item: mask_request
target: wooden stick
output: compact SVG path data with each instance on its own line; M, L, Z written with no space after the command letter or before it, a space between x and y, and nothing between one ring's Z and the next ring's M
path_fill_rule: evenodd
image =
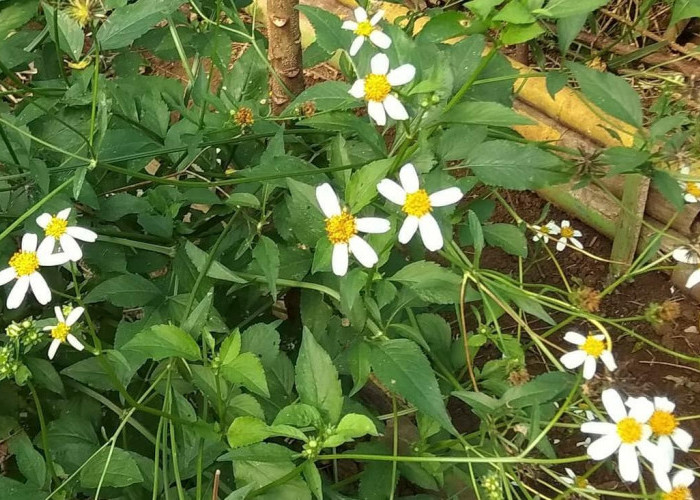
M268 56L273 69L278 76L271 75L270 84L271 105L273 114L277 115L286 108L293 97L301 93L305 86L302 65L302 55L301 36L299 20L299 12L296 8L300 0L268 0L267 4L268 48Z
M629 266L633 262L638 244L647 201L647 196L650 182L650 178L637 174L626 175L621 201L623 209L618 216L619 227L614 239L610 257L612 261L627 263L625 265L611 264L611 274L616 277L622 274Z

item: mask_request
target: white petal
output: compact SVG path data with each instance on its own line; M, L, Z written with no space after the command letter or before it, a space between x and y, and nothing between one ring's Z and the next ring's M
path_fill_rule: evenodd
M413 193L419 190L419 179L415 168L412 163L407 163L400 169L399 176L402 186L406 193Z
M70 260L67 254L63 252L59 253L44 255L37 254L39 261L40 266L57 266L62 265L66 263Z
M404 205L406 198L406 193L401 186L392 180L388 179L384 179L377 184L377 189L380 194L390 201L398 205Z
M620 475L623 480L629 482L636 482L639 477L639 466L635 446L630 444L622 443L620 447L618 455L619 457L619 465Z
M349 51L349 55L351 56L355 56L359 51L364 43L365 37L363 36L357 36L353 41L350 47Z
M571 226L570 225L570 221L566 220L562 220L561 224L560 225L562 228Z
M51 300L51 292L49 287L42 275L37 272L33 272L29 277L31 288L34 295L38 302L42 305L48 304Z
M584 248L582 243L577 239L573 237L569 239L569 242L579 249L583 249Z
M383 101L383 105L388 115L395 120L400 121L407 120L409 117L406 109L397 97L391 94L388 94Z
M370 66L372 74L377 74L386 75L389 69L389 60L387 54L379 53L372 57L370 61Z
M350 251L363 266L368 268L374 266L378 261L378 256L372 247L364 240L358 236L354 236L349 240Z
M416 232L418 228L419 223L419 219L414 216L407 216L402 225L398 237L398 241L403 244L407 243L412 239Z
M656 409L668 412L673 413L675 409L675 404L671 400L666 397L654 397L654 405Z
M367 13L365 9L361 7L356 7L353 12L354 12L354 15L357 22L362 22L366 20L367 20Z
M614 434L616 433L616 425L608 422L590 421L592 422L584 422L581 426L581 432L589 434L597 434L601 435Z
M348 258L348 245L345 243L338 243L333 246L332 259L332 267L333 273L339 276L343 276L347 273L349 256Z
M555 235L559 234L561 230L559 226L553 221L549 221L546 225L546 226L549 230L550 234Z
M694 481L695 477L692 471L688 469L682 469L675 474L673 478L673 487L683 486L687 487L691 485Z
M344 21L342 25L342 29L347 30L353 31L357 29L358 25L358 23L354 21L348 20Z
M560 359L561 363L568 369L574 369L582 365L588 356L586 352L581 350L577 350L564 354Z
M373 30L369 36L371 42L376 46L383 49L388 49L391 45L392 41L390 37L380 30L376 29L377 30Z
M606 350L601 353L600 358L603 363L610 372L617 370L617 365L612 354L610 350Z
M37 250L37 255L40 256L49 255L54 252L56 240L53 236L46 236L41 242Z
M341 213L341 210L338 198L330 184L324 183L316 188L316 197L323 214L327 217L332 217Z
M653 460L657 467L667 472L670 470L674 461L674 455L675 455L672 441L669 436L660 436L657 442L656 451L657 456Z
M687 280L686 284L686 288L692 288L699 283L700 283L700 269L697 269L691 273Z
M383 18L385 13L384 10L379 9L375 14L374 14L370 20L370 25L374 26Z
M404 64L390 71L387 75L387 79L389 83L392 87L406 84L413 80L415 76L416 69L413 65L409 64Z
M680 173L683 175L689 175L690 171L690 168L687 166L685 166L680 169Z
M67 336L67 340L70 345L76 349L76 350L81 351L84 349L84 345L74 336L72 334L68 334Z
M349 91L352 96L359 99L364 98L365 94L365 79L360 79L356 80Z
M567 239L563 237L558 240L556 247L557 252L558 251L561 251L565 249L567 240Z
M61 341L57 339L55 339L51 342L48 353L48 357L51 361L53 359L61 343Z
M374 101L368 101L367 109L369 115L375 122L379 126L384 126L386 123L386 115L384 107L382 102Z
M601 437L594 441L588 446L587 451L588 455L594 460L604 460L613 454L619 447L621 443L619 437L615 434L610 434Z
M596 359L591 356L587 356L584 361L583 370L583 377L588 380L592 379L595 374L596 370Z
M37 217L36 221L37 225L43 229L47 228L46 227L50 222L52 218L51 214L47 213L44 213Z
M16 281L11 290L7 298L6 304L8 309L15 309L19 307L23 301L30 284L28 276L22 276Z
M564 340L572 344L579 346L584 344L586 340L585 336L577 332L573 331L568 331L564 336Z
M0 286L4 285L8 283L17 277L16 271L15 271L13 267L9 267L0 271Z
M35 252L37 248L38 238L36 234L30 233L25 233L22 238L21 245L21 249L24 251Z
M359 232L366 233L379 233L377 234L386 233L390 228L390 224L388 220L383 218L375 217L365 217L361 218L356 218L356 227Z
M80 247L73 237L67 234L65 234L60 237L60 244L62 249L69 258L71 260L77 262L82 258L82 251Z
M88 229L82 227L74 226L70 226L66 228L66 233L78 240L86 242L93 242L97 240L98 235L94 232Z
M439 225L433 216L429 214L419 218L419 230L424 246L430 251L435 251L440 250L443 246L443 237Z
M61 308L60 306L54 306L54 310L55 316L58 321L58 322L65 323L66 321Z
M696 253L692 249L685 247L677 247L672 253L672 257L677 261L681 263L690 264L698 264L698 257Z
M646 398L637 398L632 405L629 412L629 416L637 420L642 423L646 423L654 412L654 406L652 402Z
M441 207L454 204L458 202L462 199L463 195L462 191L456 187L451 187L433 193L429 196L430 202L432 207Z
M624 404L620 395L615 389L607 389L602 392L602 402L608 414L613 421L617 422L626 417L627 415Z
M572 469L571 469L567 467L566 466L565 471L569 479L575 479L576 477L576 476Z
M77 307L73 309L72 309L65 321L66 325L70 327L78 321L84 312L84 308L82 307Z
M669 492L672 490L671 480L669 479L668 472L661 467L654 465L653 470L654 477L656 482L658 486L662 491Z
M693 195L689 193L685 193L684 196L684 201L686 201L688 203L697 203L698 199Z
M676 428L671 436L673 440L676 444L682 451L687 452L692 444L693 438L691 434L684 430L680 428Z
M62 210L57 213L56 217L60 219L67 220L68 217L72 208L69 207Z

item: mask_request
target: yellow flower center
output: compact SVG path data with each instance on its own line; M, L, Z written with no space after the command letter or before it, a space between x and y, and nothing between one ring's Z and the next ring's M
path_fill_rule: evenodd
M234 121L238 126L245 127L253 125L254 121L254 117L252 109L247 107L241 107L234 113Z
M671 435L678 425L677 421L673 414L669 412L660 410L655 410L649 420L649 424L653 432L657 435Z
M605 343L601 340L598 339L593 336L589 335L584 342L580 348L589 355L595 358L599 357L605 349Z
M325 227L329 241L333 244L343 243L347 243L351 237L357 233L356 222L356 218L344 210L342 213L326 219L326 225Z
M83 27L88 24L92 16L93 4L93 0L71 0L70 5L68 8L68 15L81 25Z
M539 232L546 235L550 234L550 230L549 227L545 226L541 226L543 227L540 227Z
M700 197L700 184L693 182L690 182L686 183L686 192L691 195L695 197Z
M562 227L561 229L561 233L562 237L566 238L570 238L574 236L574 229L570 227Z
M354 31L354 35L367 37L372 33L373 27L368 19L364 21L360 22Z
M56 326L51 329L50 333L51 337L62 342L62 343L66 341L67 337L70 332L70 328L67 324L63 322L59 322Z
M39 267L39 261L36 252L18 251L9 259L9 264L15 271L18 276L26 276L35 272Z
M405 202L401 210L408 215L417 217L421 217L429 213L432 209L429 196L423 188L413 193L407 194Z
M364 86L365 94L365 99L368 101L375 101L382 102L391 91L391 86L388 81L386 75L376 74L370 74L366 77Z
M589 482L586 478L580 476L576 476L574 480L574 484L577 488L582 489L588 488Z
M68 224L66 220L53 216L48 224L45 229L46 236L50 236L57 239L61 237L66 231L67 225Z
M684 486L674 487L670 492L662 493L662 500L692 500L693 497L689 488Z
M623 443L628 444L634 444L641 440L643 428L641 424L636 419L629 417L621 419L617 424L617 433Z

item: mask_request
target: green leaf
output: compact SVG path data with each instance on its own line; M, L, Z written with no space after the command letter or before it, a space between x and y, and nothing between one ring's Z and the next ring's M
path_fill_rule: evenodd
M302 342L295 370L296 387L301 402L312 406L321 411L331 424L335 424L339 420L343 404L343 394L337 371L330 357L318 343L309 330L304 326Z
M441 42L447 39L459 36L465 34L466 28L466 17L464 13L455 11L446 11L431 18L424 26L416 38L419 43L434 43Z
M143 477L136 462L128 452L122 449L118 448L111 449L108 447L101 451L97 456L90 460L80 472L80 482L83 487L88 488L96 488L100 484L105 487L115 487L122 488L143 481Z
M316 41L327 53L332 53L339 49L349 49L352 39L352 32L341 29L342 23L340 18L332 13L324 9L307 5L298 5L297 8L309 20L313 27L316 35Z
M99 216L103 219L110 222L116 221L129 214L138 214L150 212L151 207L146 199L123 193L119 193L105 199L100 202L100 209Z
M356 213L366 206L377 197L377 183L386 176L393 163L393 159L388 158L369 163L358 170L353 172L347 185L345 193L345 200L350 208L352 213Z
M237 448L250 445L256 443L273 436L282 436L305 441L306 437L303 432L291 426L283 425L273 425L269 426L263 421L254 417L245 416L237 417L231 424L227 432L227 438L229 443L232 448Z
M673 10L669 26L676 24L677 22L687 18L700 17L700 0L675 0L673 3Z
M299 125L306 126L322 130L327 130L345 133L352 133L357 134L358 138L369 145L379 156L386 157L386 145L382 137L374 126L370 124L367 120L346 112L337 111L317 115L300 121Z
M273 298L276 299L277 295L277 289L276 280L278 279L280 266L280 259L279 250L276 243L266 236L260 236L258 243L252 252L253 257L263 271L267 280L268 286Z
M226 366L233 362L239 355L241 348L241 343L242 343L240 331L237 329L229 335L222 343L219 352L220 362L222 366Z
M512 224L494 223L496 224L487 224L482 227L485 241L490 245L498 247L510 254L526 258L527 256L527 241L522 231Z
M233 66L224 79L221 96L223 100L232 106L238 106L243 101L255 101L267 96L267 86L268 74L265 62L261 59L253 48L249 47L238 59Z
M516 112L512 109L496 102L462 102L457 105L440 118L440 122L445 123L451 123L471 125L481 125L505 127L509 127L515 125L531 125L536 123L529 118Z
M83 301L89 304L104 301L108 302L115 306L128 308L141 307L157 300L163 300L163 295L160 289L151 281L139 275L133 274L123 274L102 282L89 292Z
M484 234L481 222L475 212L469 209L468 214L469 231L471 236L473 246L475 250L476 259L478 259L482 252L485 244L484 239Z
M563 17L557 20L557 41L559 48L561 54L565 55L567 52L570 45L583 28L588 17L588 14L581 14L571 16Z
M28 483L39 488L43 487L46 482L46 474L47 470L45 461L42 455L34 446L25 431L22 431L11 437L7 442L8 450L14 457L20 472L27 479ZM3 494L8 493L3 489Z
M273 443L260 442L232 450L219 458L218 461L230 460L234 461L240 460L266 462L288 462L293 458L294 452L286 447Z
M548 71L546 74L546 84L547 90L550 96L554 98L557 93L568 84L568 76L566 72L560 71Z
M323 500L322 480L319 472L314 462L312 461L305 461L302 471L304 478L309 488L317 500Z
M562 162L560 158L542 150L532 144L520 144L505 140L486 141L476 146L466 160L467 164L480 181L488 185L520 190L535 189L567 182L571 178L572 168Z
M70 365L61 371L62 374L96 389L103 391L118 390L105 368L98 358L94 356ZM109 350L105 350L101 353L105 356L103 361L110 365L112 372L123 386L127 386L135 371L124 356L119 351Z
M96 35L102 50L108 50L121 48L127 46L147 32L165 17L171 13L181 5L183 0L139 0L134 3L128 4L115 9L106 22L102 24Z
M544 33L544 29L539 25L541 24L535 22L531 24L525 25L509 24L500 32L500 40L505 45L512 45L526 42L535 38Z
M361 414L351 413L346 415L341 419L336 428L334 433L327 438L324 443L324 447L337 447L344 443L363 436L368 435L377 436L378 434L375 425L370 418Z
M461 280L458 275L434 262L420 261L406 265L389 279L392 281L398 281L409 288L422 299L426 301L438 304L448 304L457 303L459 299L459 289Z
M482 418L485 418L490 415L494 415L498 409L502 407L502 403L498 400L482 392L464 391L456 391L451 394L458 398L470 406L475 413Z
M284 462L269 463L254 461L238 461L233 463L237 487L252 486L254 491L285 477L285 480L255 498L259 500L312 500L311 492L302 478L296 473L292 479L286 478L295 468L295 464L291 460ZM233 498L242 500L247 497L244 494Z
M29 357L25 358L25 363L31 372L33 380L37 386L42 387L60 395L64 394L64 387L59 374L54 367L52 363L44 359Z
M564 18L574 16L587 14L607 4L609 0L549 0L544 8L536 9L532 12L547 17L558 18Z
M38 0L14 0L9 2L0 3L0 40L4 40L10 32L22 26L31 20L37 12Z
M320 429L323 422L320 413L315 407L301 403L296 403L288 406L281 409L275 418L273 425L290 425L296 427L307 427L312 426Z
M211 278L240 284L248 282L242 278L241 278L228 268L214 259L210 264L206 276ZM200 274L204 269L209 258L208 253L202 250L189 241L186 241L185 246L185 251L197 270Z
M667 172L662 170L654 170L651 177L652 185L661 192L661 193L677 210L681 210L685 204L683 196L683 192L679 184L674 177Z
M515 0L507 3L493 18L494 21L501 21L516 24L529 24L533 23L537 20L524 5L519 0Z
M221 371L222 375L228 380L233 383L242 385L251 391L255 393L266 397L270 396L263 366L259 358L253 353L247 352L238 355L233 361L222 366Z
M501 398L501 402L510 408L521 408L545 403L554 401L570 391L575 378L572 374L564 372L551 372L540 375L523 385L509 388Z
M299 116L300 107L306 103L310 102L314 104L315 113L350 109L359 106L360 102L349 94L350 85L348 83L339 81L326 81L314 85L306 89L293 100L280 116L281 118Z
M601 160L610 166L610 170L609 175L634 172L639 166L644 164L651 158L651 153L632 148L620 147L612 147L605 150L601 156Z
M47 493L36 488L36 487L24 484L4 476L0 476L0 491L2 491L2 495L11 500L45 500L47 496ZM3 11L0 11L0 29L2 29L3 13Z
M56 42L55 35L57 34L59 47L70 55L76 61L80 60L84 41L84 34L82 29L78 23L67 15L64 10L60 10L55 14L53 7L42 1L42 6L47 26L49 30L49 37ZM56 16L57 23L54 26L54 16Z
M567 66L572 72L578 82L585 97L605 112L639 128L641 127L643 118L640 98L637 92L622 78L607 72L601 72L578 63L567 62Z
M180 357L192 361L200 359L200 350L194 339L187 333L183 330L173 325L162 324L153 326L136 334L132 339L123 346L122 350L127 351L136 351L156 360L163 359L169 357Z
M386 388L397 393L411 403L420 411L432 417L441 424L443 428L453 433L456 431L445 408L441 394L431 366L424 354L414 342L406 339L392 339L374 346L371 355L372 367L377 377Z
M482 18L487 18L494 8L495 7L502 3L503 0L470 0L464 4L467 8Z

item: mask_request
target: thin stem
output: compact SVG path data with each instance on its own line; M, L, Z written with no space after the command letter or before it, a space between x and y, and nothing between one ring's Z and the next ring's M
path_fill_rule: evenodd
M466 287L469 276L469 274L464 272L460 290L460 327L462 336L466 362L470 378L475 392L480 392L477 383L472 363L471 356L469 349L465 307L466 303Z
M27 385L29 388L36 408L40 426L42 445L48 470L53 481L59 481L58 477L56 473L51 454L48 438L48 434L42 406L35 387L30 380L27 380Z
M391 395L392 400L393 418L393 444L392 451L393 457L398 457L398 434L399 420L397 412L398 411L396 398L394 394ZM391 485L390 494L390 500L394 499L397 480L397 461L392 461L392 468Z

